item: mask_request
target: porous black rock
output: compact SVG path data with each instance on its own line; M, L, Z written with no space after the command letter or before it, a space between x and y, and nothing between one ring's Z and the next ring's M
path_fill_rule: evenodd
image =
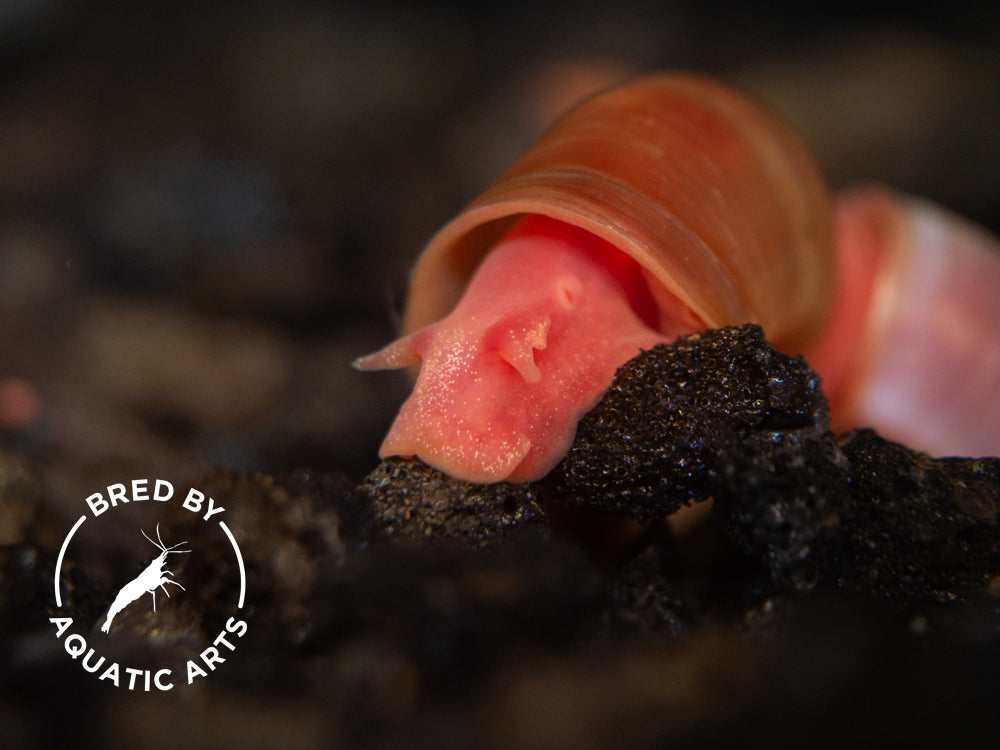
M828 405L819 385L819 378L803 360L779 353L767 344L760 326L749 324L687 335L670 344L642 352L620 368L602 400L579 424L576 440L567 455L550 476L548 484L554 496L572 507L596 509L642 519L666 516L683 506L711 498L726 457L734 453L755 454L758 446L780 440L795 444L811 440L828 432Z
M849 490L851 468L830 434L804 439L779 435L769 442L743 443L718 457L712 489L714 501L712 511L713 518L752 555L764 562L778 586L801 592L810 591L840 563L837 554L854 521Z
M549 527L541 487L536 484L474 484L453 478L415 459L391 458L383 462L365 478L359 488L373 499L377 532L398 542L427 543L453 542L475 547L509 539L513 535L547 535Z
M729 469L715 488L713 515L749 552L766 563L775 581L801 592L810 591L823 580L886 600L907 603L917 601L947 602L981 595L1000 570L1000 459L936 459L883 438L870 430L857 430L835 438L832 434L792 447L780 440L758 455L730 455L726 460Z
M774 351L755 324L696 333L642 353L621 367L603 400L581 421L574 447L545 483L554 498L569 507L648 520L671 515L683 505L713 499L713 517L748 553L763 563L777 586L803 594L826 582L899 602L922 601L945 602L980 595L1000 572L1000 459L934 459L863 429L838 437L829 432L828 407L817 376L803 360Z
M1000 458L933 458L884 439L868 429L844 435L840 446L851 467L850 502L851 514L842 555L844 583L886 597L949 601L980 593L1000 571Z

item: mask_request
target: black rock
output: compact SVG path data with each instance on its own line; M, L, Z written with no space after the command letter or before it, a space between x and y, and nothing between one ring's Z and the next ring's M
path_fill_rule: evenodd
M867 429L845 435L841 448L851 466L850 514L845 535L841 574L845 583L881 596L949 601L981 592L1000 571L1000 458L963 459L959 458L934 459L884 439Z
M821 437L828 429L828 408L816 374L801 360L781 354L768 345L759 326L747 325L692 334L642 353L621 367L602 401L581 422L572 448L550 477L552 493L570 506L589 508L646 519L668 515L684 505L712 498L719 472L727 472L726 459L735 452L741 455L757 453L758 447L779 439L794 444Z
M549 527L541 489L537 484L473 484L452 478L415 459L393 458L381 463L358 488L371 496L375 508L376 524L382 534L398 541L421 542L460 542L474 547L506 540L517 534L547 535Z
M934 459L862 429L838 438L829 432L827 405L818 377L804 361L772 350L758 326L748 325L693 334L643 353L621 367L605 397L581 422L575 444L545 484L557 501L570 507L645 520L668 516L686 504L714 499L713 516L749 554L764 563L775 584L802 594L825 582L900 601L948 601L980 594L1000 572L1000 459Z

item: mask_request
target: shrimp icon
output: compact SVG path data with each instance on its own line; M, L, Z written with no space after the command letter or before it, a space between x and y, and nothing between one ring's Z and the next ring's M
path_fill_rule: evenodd
M156 612L155 593L157 587L162 588L169 598L165 583L169 583L179 586L182 590L186 590L184 586L168 577L173 576L172 572L165 568L167 554L184 554L192 551L175 549L186 542L183 541L170 547L165 546L160 535L158 523L156 529L158 544L154 541L140 529L144 537L161 550L160 554L153 558L145 569L120 589L108 611L106 620L101 629L105 633L109 632L113 618L128 605L138 599L145 593L151 594L153 598L153 611Z

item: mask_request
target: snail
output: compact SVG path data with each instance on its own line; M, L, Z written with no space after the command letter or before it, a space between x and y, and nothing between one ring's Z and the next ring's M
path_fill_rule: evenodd
M759 105L719 82L693 75L651 74L592 97L569 113L431 240L413 268L401 339L353 363L360 369L395 368L420 363L418 380L380 448L380 455L414 455L446 473L471 482L530 481L546 475L570 448L578 420L598 402L618 367L641 350L700 329L756 321L778 349L810 359L835 390L836 424L862 425L877 411L856 391L893 382L893 370L881 374L875 362L898 320L888 310L907 289L883 276L899 277L910 256L906 226L922 226L931 212L870 189L838 203L836 253L833 204L816 163L789 128ZM995 332L1000 316L993 301L981 324ZM1000 386L1000 367L994 358L986 384ZM983 283L997 288L996 273ZM864 255L873 238L878 251ZM991 423L1000 426L995 406Z
M1000 456L1000 283L1000 240L940 206L877 186L865 186L840 195L834 205L838 267L838 296L822 336L804 353L807 360L821 376L830 404L832 427L837 432L860 426L872 426L886 437L935 456Z

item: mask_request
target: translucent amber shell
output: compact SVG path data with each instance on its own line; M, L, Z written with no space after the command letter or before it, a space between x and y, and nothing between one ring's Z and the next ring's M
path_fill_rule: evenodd
M644 77L589 99L567 115L431 240L414 269L404 321L405 334L443 317L454 306L478 262L521 214L543 214L588 230L625 251L707 327L758 321L774 344L791 352L800 352L820 328L829 309L834 283L830 202L819 171L798 139L776 118L743 95L715 81L688 75L657 74Z

